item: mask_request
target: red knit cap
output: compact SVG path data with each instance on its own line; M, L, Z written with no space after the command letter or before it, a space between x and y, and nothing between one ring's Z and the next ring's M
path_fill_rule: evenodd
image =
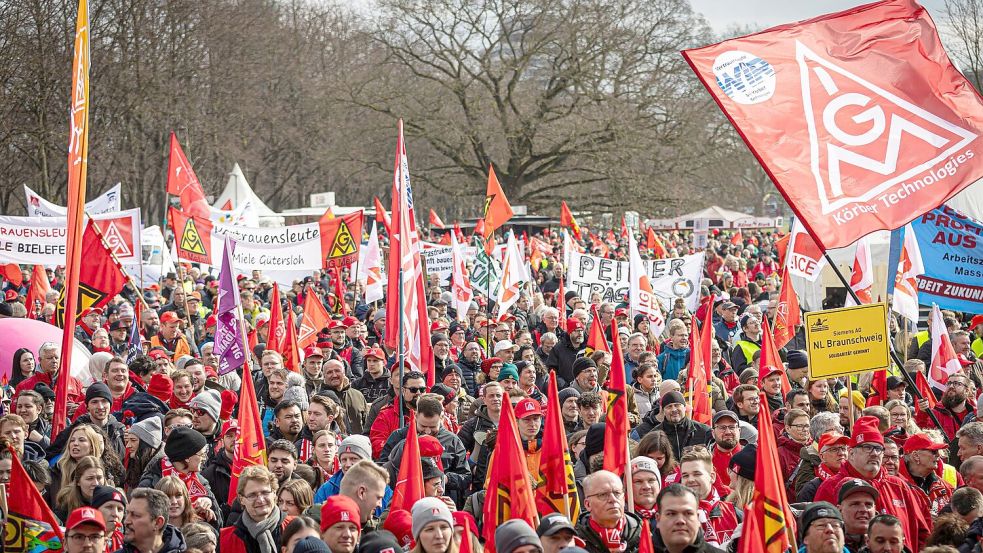
M152 396L166 403L171 399L173 392L173 382L169 377L163 374L157 373L151 376L147 391Z
M322 533L337 523L352 523L361 531L360 514L358 505L351 498L340 494L329 497L322 507L320 528Z
M883 436L878 428L879 419L873 416L862 416L855 423L851 436L850 446L853 447L866 443L876 443L881 445L885 444Z
M412 520L410 512L403 509L391 511L383 524L383 528L393 534L399 543L405 546L412 544L413 540L412 533Z

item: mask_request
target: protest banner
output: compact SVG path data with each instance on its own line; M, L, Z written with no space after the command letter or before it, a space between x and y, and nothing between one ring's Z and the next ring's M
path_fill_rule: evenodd
M899 228L932 206L937 206L983 176L980 137L983 133L983 104L974 87L950 61L928 11L913 1L892 1L866 5L683 52L684 57L820 246L829 249L847 246L873 231Z
M241 270L255 270L289 272L309 271L329 267L353 265L357 259L361 243L362 211L320 222L269 228L253 228L217 223L198 217L189 216L171 207L168 215L174 232L177 256L180 260L220 267L223 254L222 245L226 236L233 238L236 242L234 265Z
M809 378L813 380L887 369L890 363L889 336L887 322L887 303L864 305L806 313L805 319L807 350L809 358Z
M30 217L0 216L0 261L7 263L36 264L52 267L65 264L67 236L66 230L67 224L66 217ZM141 219L140 208L125 211L94 215L93 218L110 250L122 264L139 264L141 260Z
M67 213L67 208L48 201L42 197L25 184L24 188L28 217L65 217ZM117 212L121 210L121 183L118 183L101 195L85 204L85 214L96 215Z
M452 263L451 246L428 242L421 242L422 246L421 253L427 274L439 274L441 288L449 288L452 271ZM496 245L493 256L498 266L503 262L506 243ZM461 245L467 259L474 259L479 249L473 246ZM525 242L518 238L517 243L520 251L525 251Z
M940 308L963 312L983 313L983 240L983 224L944 205L915 219L910 226L914 233L924 266L924 274L917 277L919 303L923 305L937 304Z
M600 293L603 301L626 302L629 286L629 262L571 252L566 284L568 290L574 291L587 301L594 292ZM653 292L665 309L670 309L675 298L683 298L688 309L693 311L697 310L699 299L699 287L703 269L705 254L701 253L682 257L643 261L645 266Z

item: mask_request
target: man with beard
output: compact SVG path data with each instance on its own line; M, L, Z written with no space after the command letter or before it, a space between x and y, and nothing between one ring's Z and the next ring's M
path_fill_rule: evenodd
M949 376L946 385L946 389L938 403L930 409L941 424L941 430L947 439L954 437L965 421L974 411L974 406L968 401L970 381L963 373L957 373ZM915 421L920 428L934 428L935 424L928 415L929 408L927 399L918 400L920 408L916 414ZM954 441L950 449L950 459L955 459L958 452L958 441Z
M378 459L385 444L390 435L410 422L409 415L409 410L415 410L418 398L426 392L426 376L420 371L409 371L404 374L399 395L394 400L393 404L384 407L379 413L372 425L369 434L372 445L372 454L374 459ZM399 401L403 401L402 412L402 420L400 420L400 406Z
M353 383L353 386L361 392L367 402L372 403L379 398L385 396L390 388L389 384L390 372L386 366L386 356L382 349L376 346L364 350L365 373Z
M221 402L219 394L213 391L207 390L195 396L190 403L190 409L194 416L194 429L203 435L207 441L209 458L214 450L219 438Z
M575 376L573 366L576 359L583 356L586 350L585 335L585 324L579 319L572 317L567 320L567 332L552 349L546 363L547 368L556 371L559 387L565 387L574 381Z
M680 392L673 391L664 395L661 400L661 411L664 415L662 423L655 418L655 410L650 411L635 430L639 436L643 436L653 430L662 430L667 436L672 447L675 458L680 459L684 448L695 445L704 445L708 444L712 436L710 427L686 417L686 401Z
M344 364L339 359L330 359L323 365L324 377L324 388L334 392L340 398L345 427L350 434L362 434L365 427L365 416L368 409L368 405L362 393L352 387L351 382L345 373Z
M297 401L289 400L283 400L275 407L275 415L273 423L274 428L271 431L267 441L269 443L279 440L285 440L292 443L300 439L303 428L303 419L300 405Z
M920 550L927 539L932 525L927 497L897 476L889 475L882 471L884 448L884 439L878 429L878 418L870 416L859 417L854 426L850 442L850 451L846 462L841 467L839 472L820 485L815 497L816 501L836 501L841 487L844 481L857 478L867 481L878 491L877 510L896 516L903 521L905 530L905 542L915 546L914 550Z
M855 478L844 481L839 492L838 508L844 520L844 528L845 546L850 551L859 551L864 545L869 523L876 514L876 502L879 497L878 491L862 479Z
M598 382L598 371L596 363L590 358L586 357L582 357L575 360L572 365L573 380L569 386L583 394L589 392L599 392L600 388Z
M157 335L160 329L160 320L157 311L153 309L145 309L141 312L140 325L141 325L140 332L145 337Z
M739 440L740 433L739 418L733 411L723 410L715 413L712 419L712 430L713 442L710 447L712 458L712 463L716 474L721 484L730 486L730 478L727 471L732 457L742 449Z
M332 320L329 324L328 328L331 342L331 346L338 358L342 360L347 367L347 377L355 379L361 377L364 372L364 359L361 351L355 348L352 342L346 334L347 326L343 320Z
M478 385L476 379L476 375L481 374L481 347L477 342L471 341L466 344L457 365L461 368L465 389L470 396L475 397L477 396Z
M131 492L130 500L127 505L124 526L124 545L120 552L125 553L140 553L151 551L158 553L174 553L186 551L185 540L179 529L169 524L169 499L164 492L149 488L137 488Z
M298 463L297 450L293 443L285 439L279 439L272 442L267 448L267 452L268 458L267 462L268 468L276 478L278 483L278 487L293 479L301 478L294 473Z

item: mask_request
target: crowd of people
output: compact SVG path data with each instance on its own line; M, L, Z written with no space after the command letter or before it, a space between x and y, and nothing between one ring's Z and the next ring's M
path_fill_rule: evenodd
M65 529L65 551L275 553L409 551L427 553L481 551L490 524L499 552L636 552L650 538L656 551L737 551L755 483L759 429L773 432L786 493L797 520L796 542L807 553L934 551L980 552L983 521L983 421L976 420L978 391L983 390L983 315L945 313L949 336L963 366L931 400L918 400L900 371L914 375L931 365L930 335L921 331L904 344L905 365L891 369L885 398L871 388L872 375L811 380L801 329L781 351L784 367L760 367L762 322L774 320L780 288L777 233L745 231L738 241L722 235L711 236L696 314L679 301L665 312L665 330L658 335L647 316L632 314L627 303L563 292L562 242L557 232L536 235L554 251L533 263L534 280L506 316L498 318L481 295L462 314L455 311L450 293L431 278L428 290L429 333L434 357L434 384L428 387L428 375L402 366L385 340L386 308L362 302L358 284L338 299L331 273L319 272L280 291L281 305L271 305L273 281L256 270L237 279L243 319L252 346L249 364L264 432L267 463L235 470L242 371L219 374L214 347L217 278L192 266L140 291L128 288L105 307L82 311L75 337L92 352L88 366L60 375L60 344L17 349L7 385L0 434L11 447L0 450L0 481L9 482L15 456ZM505 398L512 403L532 488L536 487L549 380L555 380L582 514L574 520L542 508L538 523L483 521L483 504ZM616 326L624 362L630 425L630 483L602 468L611 353L586 348L593 326ZM308 294L316 294L336 315L302 353L300 366L291 371L282 354L267 348L272 309L300 314ZM692 358L689 343L693 316L713 322L711 424L696 422L689 413L685 385ZM418 436L425 495L408 509L390 509L411 425ZM7 283L0 316L24 317L27 289ZM50 433L57 386L68 388L68 418L59 434ZM626 260L626 244L612 235L607 241L583 242L592 253ZM39 315L50 319L64 277L57 269L48 274L53 289ZM668 255L691 253L689 242L672 232L660 235ZM758 421L765 401L772 420ZM792 388L782 393L782 371Z

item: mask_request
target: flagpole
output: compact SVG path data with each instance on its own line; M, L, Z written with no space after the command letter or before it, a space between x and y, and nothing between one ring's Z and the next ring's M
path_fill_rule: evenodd
M400 259L398 279L398 303L400 308L399 312L398 335L398 344L397 351L399 366L399 389L397 392L398 397L400 429L402 429L404 424L404 403L402 399L403 381L405 370L405 356L404 335L405 331L404 326L404 281L402 255ZM392 250L389 255L392 255Z

